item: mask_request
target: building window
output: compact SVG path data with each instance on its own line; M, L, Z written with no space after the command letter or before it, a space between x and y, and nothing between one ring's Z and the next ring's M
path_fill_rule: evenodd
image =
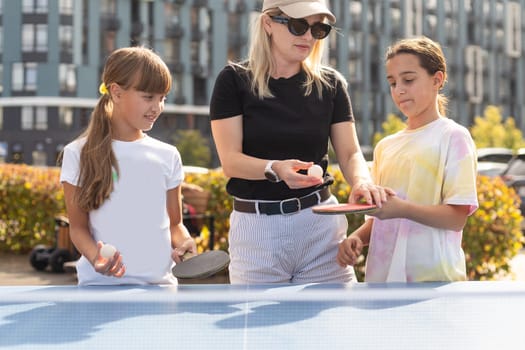
M38 52L47 52L48 44L48 28L47 24L37 24L36 27L36 42L35 44L37 53Z
M47 108L43 106L36 107L28 106L23 106L21 112L21 126L22 130L48 130L47 113Z
M73 43L73 27L70 25L61 25L59 28L59 36L60 48L61 52L68 53L72 53Z
M3 130L3 108L0 107L0 130Z
M33 13L34 11L34 0L23 0L22 6L23 10L23 13Z
M467 94L470 102L478 104L482 102L483 96L483 50L478 46L471 45L466 47L465 52L465 62L468 69L465 81L466 83L465 85Z
M35 145L35 149L32 151L33 165L38 166L46 166L47 164L47 155L45 151L44 145L41 141Z
M33 109L32 107L24 106L21 110L21 129L24 130L32 130L33 128Z
M24 13L47 13L48 11L48 0L23 0L22 6L23 12Z
M15 91L35 91L37 86L37 64L33 62L28 62L26 63L14 63L12 73L12 89Z
M47 52L48 42L48 34L47 32L48 28L47 24L24 24L22 27L22 50L25 52Z
M73 0L59 0L59 13L65 15L72 15L73 13Z
M38 106L40 107L36 107L36 112L35 129L38 130L48 130L48 126L47 107L43 106Z
M101 13L106 14L115 14L116 12L116 1L114 0L101 0Z
M505 38L505 42L506 52L509 57L513 57L515 58L520 57L521 49L521 7L519 3L509 2L506 7L507 11L507 15L505 17L505 31L506 33Z
M60 107L59 110L59 128L65 130L69 130L72 128L73 122L73 112L72 108L68 107Z
M422 0L406 0L406 11L405 16L406 20L405 25L405 36L417 36L422 35L423 30L423 15L422 17L423 9L423 5Z
M29 52L34 51L34 42L35 32L34 25L32 24L24 24L22 27L22 50L25 52Z
M59 64L59 75L60 91L65 92L72 92L76 91L76 85L77 87L76 78L76 74L75 65L69 64Z

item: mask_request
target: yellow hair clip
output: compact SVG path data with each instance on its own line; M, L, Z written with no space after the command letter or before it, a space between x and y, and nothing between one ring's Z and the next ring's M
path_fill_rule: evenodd
M99 93L103 95L108 94L108 90L104 82L102 82L99 87Z

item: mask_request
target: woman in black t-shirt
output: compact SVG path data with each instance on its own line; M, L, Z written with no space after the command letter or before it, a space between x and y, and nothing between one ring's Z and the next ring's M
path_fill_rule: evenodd
M217 77L210 105L211 125L214 139L225 175L229 177L226 191L234 197L234 210L230 217L229 250L231 258L230 279L231 283L270 283L347 282L355 280L353 267L340 267L336 262L338 243L345 238L348 224L344 215L324 216L314 214L310 207L322 203L337 203L336 199L329 191L326 171L329 141L333 145L342 173L353 189L348 202L355 202L361 198L379 205L387 199L386 190L373 184L358 142L346 81L337 71L321 64L323 40L333 27L325 21L335 22L335 18L322 1L264 0L262 12L254 23L249 57L245 62L229 63ZM308 171L315 163L323 168L323 177L308 175Z

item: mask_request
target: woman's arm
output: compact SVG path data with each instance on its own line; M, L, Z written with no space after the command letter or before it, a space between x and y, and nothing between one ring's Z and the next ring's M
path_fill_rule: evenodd
M334 148L341 171L345 179L352 187L352 192L349 198L349 202L357 202L363 198L369 204L375 203L379 206L387 200L388 195L395 195L395 193L390 189L374 185L372 181L368 167L361 150L355 128L354 122L340 122L332 125L331 130L331 141Z
M242 115L211 121L211 127L214 140L224 174L228 177L233 177L251 180L265 180L264 171L266 165L270 159L265 159L257 158L244 154L242 148L243 135L242 130ZM278 160L274 162L272 168L278 175L290 188L302 188L309 187L321 184L322 180L314 176L299 174L298 171L302 169L308 169L314 162L306 162L294 159L287 160Z

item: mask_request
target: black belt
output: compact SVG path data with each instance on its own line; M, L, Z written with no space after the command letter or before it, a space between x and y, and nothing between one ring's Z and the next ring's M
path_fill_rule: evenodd
M256 213L269 215L284 214L292 214L304 209L314 206L328 199L331 195L330 191L326 186L325 188L300 198L291 198L280 201L246 201L238 199L234 199L234 210L247 213Z

